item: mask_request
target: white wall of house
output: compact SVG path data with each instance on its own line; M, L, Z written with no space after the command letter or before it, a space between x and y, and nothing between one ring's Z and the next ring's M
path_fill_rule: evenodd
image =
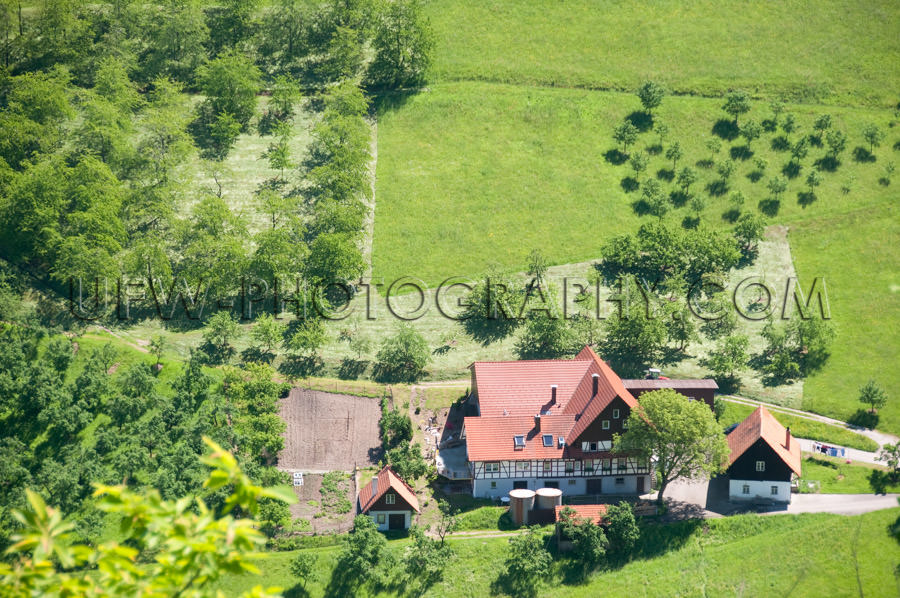
M473 497L495 499L507 495L514 488L513 481L527 481L529 490L534 490L544 487L547 481L558 481L558 488L566 495L583 495L587 493L587 477L568 478L528 477L524 476L515 478L483 479L473 479ZM635 475L620 475L597 476L602 479L602 494L635 494L637 490L637 481L639 477L644 477L644 492L650 492L650 477L647 473L641 476ZM617 484L616 479L621 479L621 483Z
M381 532L389 530L389 516L393 514L404 514L404 528L407 529L411 526L411 511L370 511L368 514ZM379 522L379 516L383 516L383 522Z
M769 499L780 502L791 502L791 496L790 481L760 481L731 479L729 483L729 498L734 501L749 500L754 500L762 498ZM776 493L771 492L773 488L777 489Z

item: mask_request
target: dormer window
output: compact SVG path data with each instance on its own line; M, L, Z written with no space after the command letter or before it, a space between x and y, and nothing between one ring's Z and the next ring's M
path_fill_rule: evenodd
M553 445L553 435L551 434L546 434L542 435L542 442L544 447L552 447Z
M523 450L525 447L525 435L514 435L514 450Z

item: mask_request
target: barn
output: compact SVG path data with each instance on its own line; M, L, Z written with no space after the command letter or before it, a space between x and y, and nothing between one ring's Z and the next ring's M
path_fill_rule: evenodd
M776 502L791 502L791 476L801 476L801 450L798 442L792 436L789 428L783 427L765 407L760 406L736 427L728 433L727 438L730 449L729 466L727 473L729 480L729 498L734 501L767 499Z

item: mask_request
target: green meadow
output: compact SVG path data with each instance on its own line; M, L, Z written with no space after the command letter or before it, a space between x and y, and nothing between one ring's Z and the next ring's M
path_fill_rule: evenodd
M840 104L895 106L898 99L896 83L900 74L900 45L896 24L900 15L900 5L889 0L867 2L792 0L780 2L725 0L660 0L638 3L622 1L592 2L581 0L562 2L535 2L531 0L453 0L429 4L430 17L437 34L436 80L479 80L561 87L631 90L647 78L659 82L678 93L717 96L729 88L743 88L757 96L785 95L800 101Z
M887 534L887 528L897 520L900 509L891 509L854 517L821 514L765 517L747 515L704 521L697 520L664 526L646 524L633 561L617 569L597 571L584 584L565 582L565 561L557 561L549 578L537 590L537 596L583 598L595 596L764 596L787 595L803 597L864 595L873 597L896 596L899 587L893 571L900 559L896 541ZM491 585L502 569L508 539L501 537L450 538L449 542L456 554L445 569L443 579L421 595L433 597L453 596L478 598L491 594ZM258 563L263 575L226 576L217 586L233 595L257 585L281 585L292 595L317 597L328 595L325 590L332 575L339 548L309 549L316 557L316 579L303 586L290 576L289 565L296 552L272 554ZM399 588L364 595L403 596L416 591L415 582L401 584ZM410 543L405 540L390 541L389 550L399 557Z

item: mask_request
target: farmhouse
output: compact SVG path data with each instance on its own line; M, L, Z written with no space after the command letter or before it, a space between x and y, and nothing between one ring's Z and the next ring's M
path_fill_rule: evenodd
M413 513L420 513L418 501L413 490L391 470L389 466L385 466L369 483L360 490L358 498L358 505L360 513L369 515L380 531L409 529L412 521Z
M468 407L477 415L465 418L461 435L464 439L473 496L494 498L507 495L513 489L559 488L565 495L642 494L650 491L651 464L634 456L611 453L613 435L625 431L630 410L638 404L636 398L610 367L589 347L585 347L573 360L540 360L505 362L476 362L470 366L472 379ZM706 381L689 381L685 388L698 389L710 387ZM669 386L684 394L683 388Z
M799 444L792 436L789 428L783 427L765 407L760 406L727 435L730 451L730 465L726 473L729 477L729 496L731 500L757 500L762 498L780 502L791 502L791 480L793 475L801 476L801 452Z

